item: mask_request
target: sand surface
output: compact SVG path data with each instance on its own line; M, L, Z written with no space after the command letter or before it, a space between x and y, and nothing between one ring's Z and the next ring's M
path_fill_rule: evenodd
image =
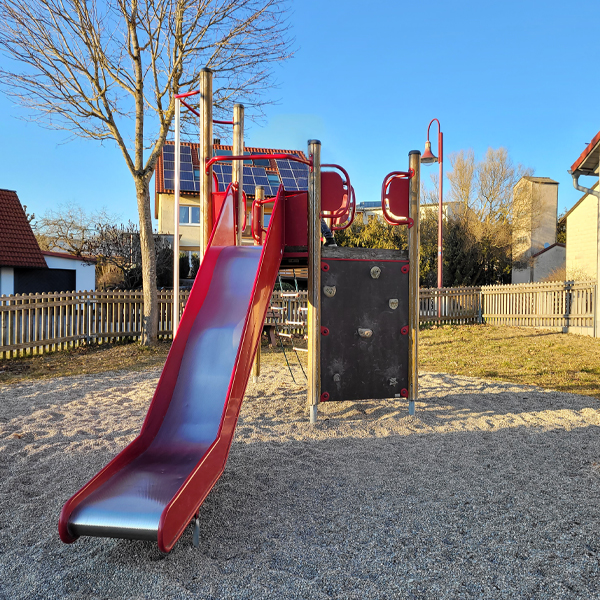
M155 543L85 537L68 546L59 541L57 523L62 504L136 435L141 425L158 378L158 371L108 373L0 386L0 598L17 599L275 598L329 599L450 598L600 598L600 406L596 399L437 373L420 376L421 396L416 416L409 417L405 401L366 401L321 405L320 421L315 427L306 422L304 378L296 366L296 385L283 365L264 369L259 383L249 385L226 471L201 509L200 548L193 548L190 526L169 555L161 555Z

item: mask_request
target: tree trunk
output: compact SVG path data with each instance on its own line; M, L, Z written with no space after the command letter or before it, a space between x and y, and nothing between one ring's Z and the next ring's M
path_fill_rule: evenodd
M158 303L156 282L157 278L156 271L156 255L152 225L149 188L149 179L142 176L136 176L135 180L140 230L140 241L142 261L143 295L144 302L143 307L143 318L141 344L147 346L156 343L158 326Z

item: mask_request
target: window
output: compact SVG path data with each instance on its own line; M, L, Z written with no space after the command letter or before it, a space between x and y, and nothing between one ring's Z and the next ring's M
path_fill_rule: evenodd
M184 225L189 224L200 224L200 208L196 206L180 206L179 211L179 222Z

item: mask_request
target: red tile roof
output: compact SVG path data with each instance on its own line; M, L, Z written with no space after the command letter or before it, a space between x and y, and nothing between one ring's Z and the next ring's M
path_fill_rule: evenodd
M582 153L571 167L571 171L576 172L574 171L580 170L585 174L594 175L597 168L600 152L600 132L598 132Z
M17 195L15 191L0 189L0 266L11 267L38 268L48 268Z

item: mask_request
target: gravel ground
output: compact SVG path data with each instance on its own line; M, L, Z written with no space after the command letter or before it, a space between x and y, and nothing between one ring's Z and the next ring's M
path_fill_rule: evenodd
M9 599L96 598L308 599L471 598L600 598L599 558L600 546L600 416L598 400L527 387L431 373L420 376L421 394L416 416L409 417L405 401L367 401L322 405L319 423L310 427L305 412L305 386L293 384L284 366L265 369L258 384L249 384L235 440L224 475L201 508L200 549L193 548L191 526L169 555L161 555L154 543L84 537L70 546L59 542L56 523L63 503L138 433L159 374L158 370L60 378L0 387L0 597Z

